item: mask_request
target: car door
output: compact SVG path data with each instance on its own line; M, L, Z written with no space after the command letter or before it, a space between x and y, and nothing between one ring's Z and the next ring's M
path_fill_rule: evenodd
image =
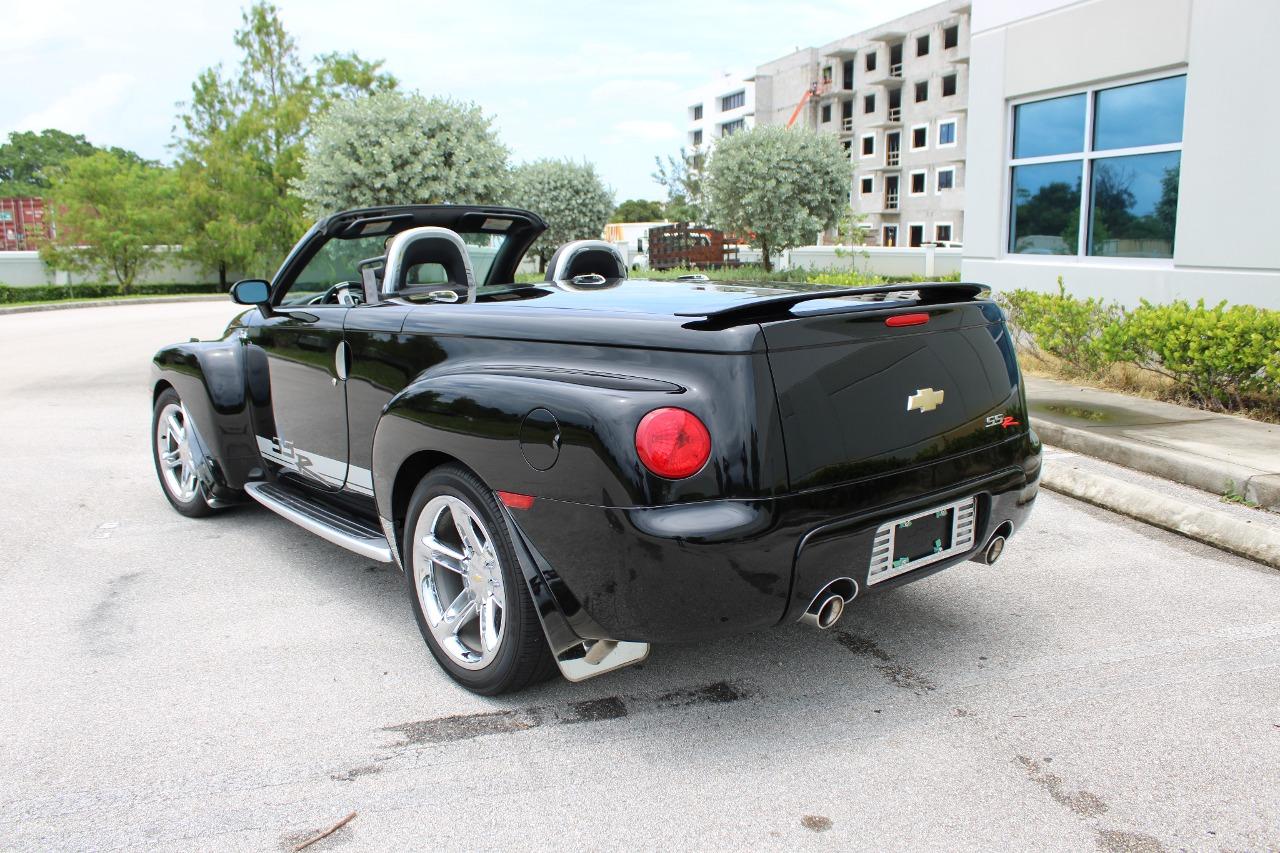
M339 490L346 482L348 459L348 432L346 406L346 346L343 339L343 326L348 307L339 305L308 305L297 307L278 306L261 324L248 330L250 343L262 349L268 360L271 419L260 418L256 426L258 447L266 463L295 474L324 489Z
M257 323L246 329L246 342L257 347L265 357L269 379L269 403L254 420L258 446L265 462L279 471L290 472L325 490L339 490L346 484L349 459L346 384L349 356L344 337L344 323L354 291L343 284L359 279L353 265L360 252L381 247L381 239L349 243L314 234L291 256L273 289L272 306Z

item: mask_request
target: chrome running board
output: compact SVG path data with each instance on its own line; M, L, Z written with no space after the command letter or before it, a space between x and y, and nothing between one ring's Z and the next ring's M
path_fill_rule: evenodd
M251 498L286 519L330 542L367 558L386 563L393 562L392 550L385 535L376 527L360 519L340 513L329 507L311 499L304 494L275 483L256 481L245 484L244 489Z

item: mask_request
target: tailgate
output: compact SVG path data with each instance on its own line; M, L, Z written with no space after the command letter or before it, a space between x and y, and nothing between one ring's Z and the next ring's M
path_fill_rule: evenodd
M784 431L792 490L837 484L986 447L1026 431L1026 415L1014 351L1000 311L992 302L984 300L950 305L909 305L811 314L762 323ZM920 325L887 325L885 319L907 315Z

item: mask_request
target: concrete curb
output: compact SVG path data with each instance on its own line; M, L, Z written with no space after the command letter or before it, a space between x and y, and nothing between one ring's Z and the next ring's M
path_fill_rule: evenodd
M1204 458L1154 446L1118 440L1087 430L1062 425L1039 418L1031 418L1032 427L1045 443L1063 449L1080 453L1219 495L1225 494L1229 481L1239 493L1252 502L1271 509L1280 509L1280 484L1274 476L1261 474L1255 469L1229 462Z
M1043 466L1041 484L1046 488L1264 564L1280 570L1280 533L1260 523L1253 524L1222 513L1173 498L1143 487L1104 475L1072 468L1066 460L1046 459Z
M14 306L0 306L0 315L15 314L85 308L156 304L182 302L229 301L228 294L194 294L187 295L144 297L125 299L102 299L98 300L54 302Z

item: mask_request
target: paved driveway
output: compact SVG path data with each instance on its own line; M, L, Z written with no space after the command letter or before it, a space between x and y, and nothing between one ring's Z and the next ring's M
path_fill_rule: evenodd
M399 574L340 550L255 507L192 522L171 511L155 483L148 448L148 356L162 342L219 332L233 306L203 303L68 311L0 317L0 768L0 849L286 849L355 810L350 824L309 849L714 848L1280 850L1280 573L1053 495L1044 493L1032 521L997 567L964 566L858 603L836 630L826 633L794 626L718 643L657 648L644 666L578 685L555 681L511 698L488 700L465 694L439 673L418 636Z

